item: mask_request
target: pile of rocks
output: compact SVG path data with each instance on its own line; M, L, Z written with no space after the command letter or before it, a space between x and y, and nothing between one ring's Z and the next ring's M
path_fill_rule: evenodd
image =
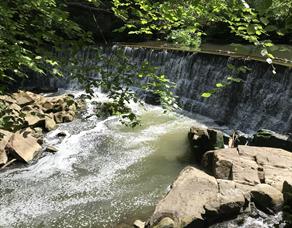
M291 203L292 195L292 153L287 150L277 148L265 147L264 139L271 143L268 137L272 137L277 146L287 149L291 149L289 138L266 130L262 130L256 133L254 137L243 140L246 144L251 144L259 146L238 145L234 148L236 138L234 135L226 138L222 132L212 129L191 128L188 136L194 153L197 153L197 160L200 165L200 169L189 166L182 170L178 177L172 185L170 190L167 194L156 206L154 213L147 222L138 226L136 221L135 227L175 228L182 227L207 227L212 224L236 217L241 213L248 213L254 205L260 210L268 214L272 214L282 210L287 214L286 219L290 215L292 207Z
M56 128L58 123L69 122L73 120L77 112L78 105L74 100L74 96L67 94L61 95L59 96L47 97L27 91L21 91L8 95L0 96L0 102L5 108L1 110L1 119L5 120L0 130L0 167L5 167L15 160L29 162L41 151L43 142L43 134Z

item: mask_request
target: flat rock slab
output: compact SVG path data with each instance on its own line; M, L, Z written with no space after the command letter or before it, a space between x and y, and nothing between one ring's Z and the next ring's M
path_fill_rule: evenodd
M38 144L37 139L28 134L29 135L19 134L21 133L16 133L14 134L13 134L8 143L7 146L9 150L10 151L16 153L23 161L28 162L32 160L37 153L41 150L41 146Z
M263 147L240 146L237 148L229 148L207 152L204 157L202 163L204 167L208 168L214 177L221 179L232 180L238 183L245 184L253 186L262 183L269 184L282 192L284 180L292 184L292 153L282 149Z

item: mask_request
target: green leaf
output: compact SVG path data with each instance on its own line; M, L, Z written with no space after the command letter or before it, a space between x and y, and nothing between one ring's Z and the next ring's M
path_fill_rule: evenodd
M210 98L208 97L212 96L212 93L208 92L205 92L200 95L205 98Z
M225 85L221 83L217 83L216 86L217 88L221 88L226 86Z

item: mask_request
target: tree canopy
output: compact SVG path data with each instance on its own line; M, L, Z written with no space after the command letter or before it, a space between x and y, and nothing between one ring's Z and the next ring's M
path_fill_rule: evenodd
M198 0L187 0L183 1L173 0L166 1L146 0L108 0L104 1L94 0L17 0L13 1L0 1L0 86L5 82L16 80L20 77L26 77L33 72L43 75L52 76L62 76L61 61L52 51L68 47L72 50L79 50L83 47L94 43L90 31L83 29L79 21L74 19L74 15L70 14L68 6L77 6L89 11L106 12L112 14L121 21L121 26L115 31L144 36L150 36L193 47L198 48L203 40L210 35L210 28L226 28L227 33L240 38L242 42L248 42L262 49L261 53L266 59L267 63L273 65L274 56L270 52L273 42L292 34L292 1L288 0ZM118 99L117 104L122 105L133 96L128 96L128 87L134 78L127 80L127 72L121 70L121 64L117 64L116 74L109 73L100 69L93 69L105 75L98 82L88 81L85 85L88 91L92 91L91 86L103 86L108 89L113 98ZM171 103L172 99L166 97L172 95L167 92L170 85L168 80L163 76L156 76L152 70L144 71L143 77L150 79L149 83L145 89L155 91L165 98L166 103ZM122 83L126 86L124 92L120 93ZM124 75L119 78L115 76L117 74ZM79 80L84 82L84 78L80 76ZM137 73L137 78L141 77L141 74ZM91 20L97 20L94 16ZM151 80L155 81L151 85Z

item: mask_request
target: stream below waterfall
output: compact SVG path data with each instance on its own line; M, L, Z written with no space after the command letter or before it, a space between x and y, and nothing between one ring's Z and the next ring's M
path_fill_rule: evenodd
M1 201L0 214L0 227L115 227L119 224L126 222L131 223L134 218L146 219L151 213L156 203L164 194L181 169L189 163L185 157L188 149L187 132L191 125L195 125L200 123L185 117L172 113L164 114L161 108L148 106L145 110L135 105L131 106L142 115L142 126L131 129L121 124L116 117L111 117L101 121L95 116L77 119L71 123L61 124L58 129L48 133L45 139L46 144L55 146L59 151L55 154L48 154L30 166L10 169L0 174L0 197ZM59 131L68 133L62 141L56 136ZM89 105L86 116L92 111Z
M31 165L12 168L0 173L0 227L122 227L126 224L132 224L135 219L146 220L152 213L157 202L166 192L178 174L186 165L191 164L192 159L188 149L187 132L191 126L215 126L214 122L206 117L198 116L192 119L175 113L163 114L163 110L159 107L147 106L143 108L132 103L131 108L141 115L142 125L133 129L122 125L116 117L110 117L104 120L100 120L94 115L88 118L83 118L93 113L93 109L89 102L86 114L70 123L61 124L59 128L47 134L45 138L45 144L55 146L59 151L54 154L45 154L36 162ZM66 137L61 139L56 136L60 132L67 132ZM237 227L233 223L223 224L217 227ZM260 220L258 227L272 227ZM256 219L248 218L246 224L253 224ZM102 94L99 94L99 99L104 99ZM244 225L240 227L251 227Z

